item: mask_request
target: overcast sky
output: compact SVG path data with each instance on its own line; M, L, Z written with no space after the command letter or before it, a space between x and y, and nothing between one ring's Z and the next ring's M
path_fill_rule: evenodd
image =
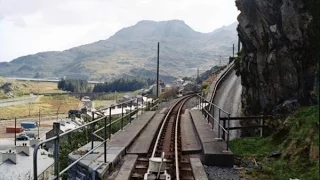
M239 13L235 6L234 0L0 0L0 61L10 61L18 57L43 51L60 50L64 50L72 47L97 41L102 39L106 39L122 28L136 24L139 20L152 20L159 21L164 20L179 19L184 21L193 29L200 32L210 32L224 25L228 25L236 21L236 18Z

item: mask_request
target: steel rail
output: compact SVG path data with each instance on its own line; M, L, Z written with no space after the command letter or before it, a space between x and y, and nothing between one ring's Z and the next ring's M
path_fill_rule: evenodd
M180 180L179 164L178 149L178 130L180 117L182 110L183 107L187 100L188 100L193 96L188 96L190 97L186 97L181 104L181 106L179 108L176 119L175 130L175 160L176 176L176 180Z
M177 107L178 102L179 103L184 99L190 96L192 95L190 95L185 97L184 97L179 100L176 102L175 103L170 109L166 115L164 121L163 121L158 134L157 137L153 150L151 157L153 158L155 155L159 142L161 135L163 131L164 127L166 123L169 118L168 118L173 110L176 105Z

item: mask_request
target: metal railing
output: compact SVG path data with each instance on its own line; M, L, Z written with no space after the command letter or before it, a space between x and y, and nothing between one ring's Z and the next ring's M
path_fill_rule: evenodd
M230 127L229 130L249 129L253 129L258 128L260 131L260 137L263 137L264 135L265 119L273 119L273 116L269 115L263 115L259 116L255 116L239 117L230 117L229 119L225 117L221 117L220 120L225 122L226 121L254 121L259 120L259 125L250 125L235 127Z
M54 163L51 164L53 165L51 165L47 168L39 175L38 174L38 179L41 180L45 180L49 179L52 175L52 174L54 171Z
M100 113L96 113L92 112L92 120L89 122L72 130L66 132L60 133L60 122L53 123L53 130L54 136L41 142L35 146L33 154L33 172L34 180L38 180L38 168L37 170L38 165L37 161L38 151L41 146L45 143L49 142L54 141L54 154L53 152L54 160L54 177L51 179L57 179L80 161L88 155L98 148L103 145L104 147L104 163L108 162L107 161L107 142L111 137L111 129L112 125L116 123L121 122L121 131L124 126L124 122L123 122L125 118L129 118L129 123L131 123L131 116L136 113L137 118L139 110L142 110L142 114L144 110L154 109L157 105L155 104L158 103L158 99L154 101L147 103L143 101L140 109L137 101L137 109L132 110L132 105L135 100L130 100L117 105L115 105L99 110ZM67 167L60 171L59 166L59 154L60 142L61 138L71 133L88 127L91 131L90 136L91 146L91 150L89 151L78 159L67 166ZM118 107L116 106L121 106L122 111L121 113L121 117L113 121L112 120L111 115L112 109ZM98 118L94 120L94 114L104 114L102 110L109 110L109 114ZM101 143L94 147L93 144L94 136L103 141ZM96 130L94 130L95 124L99 122L103 122L103 127ZM126 107L129 105L130 109L128 113L124 114L124 107ZM103 131L104 137L97 135L98 132ZM107 123L107 119L109 119L109 123ZM107 128L108 130L108 136L107 138Z
M229 120L230 116L230 113L224 110L220 107L212 103L219 85L223 82L223 80L230 71L234 65L234 62L231 62L221 74L216 78L219 78L215 81L212 93L209 101L204 96L198 94L199 100L199 104L201 111L204 115L206 120L210 123L212 124L212 128L213 130L216 123L218 126L218 138L224 139L226 141L227 145L227 151L229 150L229 146L230 130L229 131L230 125L230 121L228 120L227 122L228 124L226 128L226 121L223 121L223 125L220 124L221 120L219 119L223 116L221 116L221 112L226 114ZM218 110L218 119L214 117L215 108L219 109ZM207 106L203 107L203 103L207 103ZM222 132L222 137L221 134L221 130Z
M217 125L218 131L218 137L219 139L223 139L226 142L227 146L227 152L229 149L229 143L230 129L229 131L230 124L230 120L229 122L230 117L230 113L224 110L220 107L207 100L207 99L199 94L197 94L198 100L199 98L199 104L198 104L200 111L201 109L202 114L204 114L207 121L207 123L211 123L212 129L213 131L216 124ZM225 123L221 124L222 113L223 113L226 114L227 118L227 127L224 120L223 122ZM215 108L218 109L218 117L217 119L214 115L214 112ZM214 109L209 110L210 105ZM221 133L222 130L222 135Z

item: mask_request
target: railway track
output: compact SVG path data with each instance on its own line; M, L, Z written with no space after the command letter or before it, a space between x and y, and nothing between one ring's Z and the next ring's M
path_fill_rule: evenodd
M182 98L171 107L162 122L160 128L158 128L156 135L153 139L151 146L147 155L140 155L138 158L131 176L131 180L140 180L144 179L145 174L150 172L150 167L148 168L150 159L161 159L162 156L164 159L160 166L165 166L166 172L156 173L152 175L159 178L157 179L168 179L168 177L163 174L167 174L171 176L171 179L184 180L193 180L194 178L190 162L190 159L188 155L183 155L181 145L180 115L184 112L185 104L188 100L195 95L190 95Z

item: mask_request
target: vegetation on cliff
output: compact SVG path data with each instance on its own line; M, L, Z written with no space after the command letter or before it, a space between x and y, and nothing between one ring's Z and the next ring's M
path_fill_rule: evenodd
M232 140L230 144L232 152L240 159L236 164L245 168L241 172L241 177L246 177L250 179L287 179L291 178L308 179L318 179L319 171L319 121L318 106L311 106L309 107L303 107L293 114L282 118L282 121L270 136L263 138L245 138ZM282 153L278 157L269 157L270 153L277 151Z

